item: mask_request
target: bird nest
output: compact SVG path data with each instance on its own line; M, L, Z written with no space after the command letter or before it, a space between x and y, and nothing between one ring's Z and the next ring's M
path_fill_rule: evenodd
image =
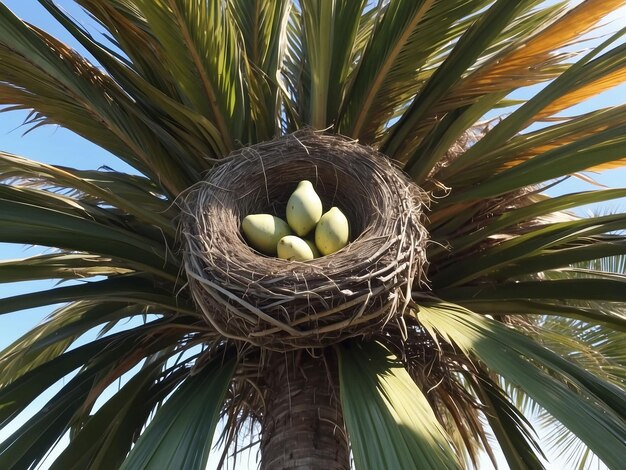
M329 345L347 338L379 331L391 320L403 314L410 301L410 290L423 278L427 234L421 222L422 210L428 197L384 156L347 138L301 131L285 137L240 149L211 171L207 178L189 191L182 202L181 234L184 241L184 262L191 292L196 304L213 327L226 337L274 350L287 350ZM286 204L298 181L310 179L326 210L338 206L349 220L351 236L348 246L330 255L305 262L289 261L263 255L250 247L242 236L241 220L250 213L270 213L284 218Z

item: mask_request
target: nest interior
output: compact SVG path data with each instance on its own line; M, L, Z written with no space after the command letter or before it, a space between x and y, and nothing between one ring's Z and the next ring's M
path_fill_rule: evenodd
M183 239L185 268L194 300L209 322L224 336L274 350L285 350L328 345L350 337L372 333L403 313L410 300L410 290L421 281L426 262L425 256L426 232L421 222L422 208L428 197L386 158L370 148L343 137L301 131L275 140L240 149L211 171L205 180L191 189L182 202L181 234ZM350 244L340 251L308 262L293 262L263 255L248 245L241 232L241 221L247 214L270 213L284 219L286 202L302 179L310 179L323 202L324 212L337 205L346 216L350 225Z

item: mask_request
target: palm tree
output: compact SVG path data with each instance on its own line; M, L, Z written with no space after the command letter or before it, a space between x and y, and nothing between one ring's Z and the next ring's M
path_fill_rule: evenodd
M38 306L65 304L0 354L0 425L5 426L54 383L66 377L62 389L0 445L0 468L35 467L69 430L70 440L52 468L204 468L217 424L223 419L222 441L236 453L243 433L259 431L261 468L345 468L374 469L478 467L481 454L499 445L511 469L543 468L541 444L524 413L536 410L554 426L556 444L595 455L611 468L621 468L626 454L625 277L597 261L626 254L625 214L579 217L566 210L626 196L626 189L605 189L548 197L542 192L548 182L589 169L599 170L621 166L626 155L626 104L564 117L563 110L626 80L626 47L621 30L590 50L578 53L580 39L624 1L586 0L578 5L530 0L298 0L75 0L105 29L104 39L89 32L50 0L38 0L98 62L93 64L42 30L21 21L0 4L0 103L7 109L31 109L29 126L60 125L95 143L136 169L135 175L107 170L88 171L46 164L0 152L0 241L55 247L53 252L0 263L1 282L40 279L87 280L1 300L0 314ZM236 149L290 134L303 127L344 136L376 149L401 167L413 182L433 197L424 222L429 238L426 282L408 287L407 309L375 332L340 340L328 345L278 352L226 337L208 322L191 297L181 254L179 198ZM100 407L94 406L102 392L123 376L122 384ZM102 334L82 345L73 344L86 332L100 329ZM141 324L111 331L112 327L128 318L142 319ZM540 84L522 100L513 91Z

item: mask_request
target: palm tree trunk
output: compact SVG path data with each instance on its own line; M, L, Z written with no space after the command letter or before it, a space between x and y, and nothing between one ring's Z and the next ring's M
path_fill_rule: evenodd
M333 354L325 353L319 358L314 358L308 352L300 351L284 354L272 353L267 362L267 384L268 388L263 419L261 447L261 470L294 469L349 469L349 450L338 393L338 378L337 363Z

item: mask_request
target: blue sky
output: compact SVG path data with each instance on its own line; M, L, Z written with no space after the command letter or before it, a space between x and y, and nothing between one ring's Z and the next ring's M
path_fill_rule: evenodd
M24 135L25 128L20 126L28 113L22 112L0 113L0 149L6 151L51 164L57 164L84 169L93 169L105 166L121 171L132 171L128 166L100 148L64 129L50 126L38 129ZM51 307L16 312L8 315L0 315L0 349L4 348L43 319L45 315L53 311ZM4 0L5 4L20 16L39 26L84 53L84 51L38 4L35 0ZM626 84L607 92L579 106L567 113L583 112L595 108L626 103ZM53 287L54 283L46 281L0 284L0 299L6 297ZM28 257L47 249L39 247L27 247L0 243L0 259L10 259ZM590 176L603 185L610 187L623 187L626 180L626 169L620 169ZM565 192L593 189L593 185L576 178L571 178L549 192L554 195ZM626 25L626 11L623 9L610 18L614 22L606 28L615 30L617 25ZM72 1L60 0L59 4L67 8L70 13L82 20L85 17ZM613 210L626 209L626 200L610 202L610 206ZM38 400L24 417L43 404L44 400ZM7 436L13 427L0 431L0 440ZM561 464L556 463L554 468L561 468ZM247 468L246 462L239 468ZM94 24L86 19L87 24ZM52 390L47 396L52 396Z

